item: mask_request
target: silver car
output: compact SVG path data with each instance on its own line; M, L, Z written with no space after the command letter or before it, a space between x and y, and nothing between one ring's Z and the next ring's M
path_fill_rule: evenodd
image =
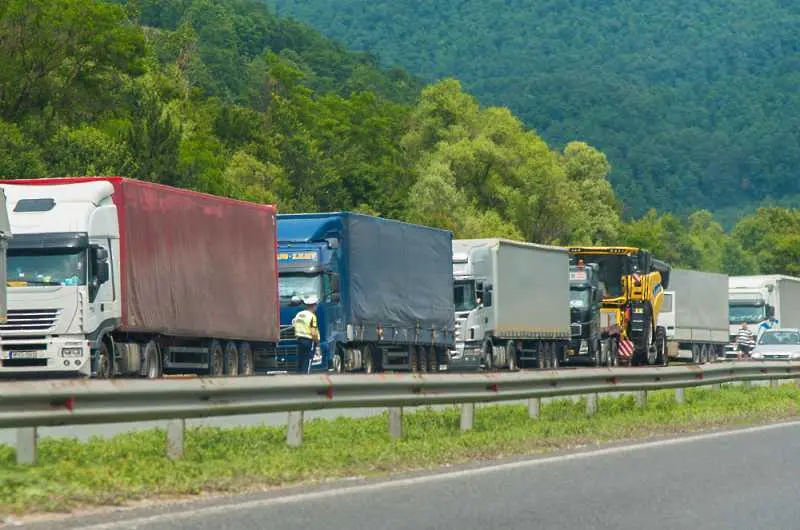
M757 360L800 360L800 329L793 328L791 329L782 329L766 330L761 334L755 347L751 354L752 359Z

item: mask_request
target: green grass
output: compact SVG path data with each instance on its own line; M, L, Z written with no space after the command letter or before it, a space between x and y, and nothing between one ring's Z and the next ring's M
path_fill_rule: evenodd
M187 430L185 460L172 462L165 457L165 431L154 430L83 442L47 438L40 440L39 463L34 466L16 466L14 448L0 445L0 513L22 514L62 511L88 506L115 505L143 498L192 495L210 492L236 492L340 477L365 476L515 455L526 455L582 445L621 440L635 440L657 435L695 431L722 426L753 424L796 417L800 398L800 389L788 384L777 389L726 387L721 390L688 389L684 406L675 403L673 391L651 392L646 408L637 408L632 397L602 397L599 412L593 419L585 416L585 404L559 401L543 405L540 419L530 419L524 406L514 405L483 407L476 410L474 430L463 434L459 430L459 412L455 407L444 411L426 409L404 416L405 437L401 440L390 440L385 417L307 421L303 447L293 449L285 446L285 427L199 428Z

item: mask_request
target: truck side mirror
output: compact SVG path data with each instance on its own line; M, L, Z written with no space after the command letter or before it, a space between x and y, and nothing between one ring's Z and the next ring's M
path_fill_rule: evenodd
M338 294L340 291L340 278L339 274L334 273L330 275L330 288L332 294Z
M767 305L766 308L766 313L767 317L771 318L774 317L775 313L775 307L771 305Z
M484 307L491 307L492 305L492 296L493 290L491 285L485 285L484 290L483 303Z
M98 246L93 246L92 251L94 270L94 280L98 286L106 282L110 279L110 269L108 261L108 252L105 248Z

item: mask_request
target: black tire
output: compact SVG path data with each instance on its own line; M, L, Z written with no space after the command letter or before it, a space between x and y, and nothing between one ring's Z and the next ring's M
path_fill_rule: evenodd
M218 340L214 339L209 344L208 360L209 364L208 371L208 375L212 377L218 377L224 375L224 351L222 345Z
M602 347L602 343L599 339L594 342L593 347L594 354L593 357L594 361L593 363L594 367L601 367L604 363Z
M224 375L232 377L237 377L239 374L239 352L235 342L227 342L225 346L224 361Z
M609 339L609 350L608 367L617 367L619 359L618 358L619 344L617 339L613 337Z
M335 350L334 354L332 358L332 371L337 374L341 374L344 373L344 356L343 352L341 348L337 346Z
M486 371L493 371L494 367L494 361L493 346L491 340L486 339L483 344L482 348L483 352L484 363Z
M163 371L162 357L160 349L155 341L151 340L144 347L143 355L145 363L144 370L144 376L148 379L158 379L162 377Z
M255 363L254 354L250 344L248 342L244 342L239 345L239 375L246 377L253 376L255 373Z
M560 367L560 357L559 353L561 348L561 346L557 344L551 344L551 361L550 365L552 370L558 370Z
M377 372L374 355L372 347L367 346L363 349L362 354L362 360L364 372L366 374L373 374Z
M114 361L112 352L110 349L106 340L101 340L96 356L95 377L98 379L111 379L114 374Z
M514 372L519 370L519 363L517 355L516 347L514 341L510 340L506 342L506 353L508 368L508 370Z
M549 343L539 343L538 348L537 355L536 368L540 370L548 369L549 365L549 352L550 350Z
M700 346L696 344L692 344L692 363L695 364L700 364L701 362L701 353Z
M656 327L656 353L657 357L656 361L659 365L664 366L668 366L669 358L666 341L666 334L665 329L661 327Z

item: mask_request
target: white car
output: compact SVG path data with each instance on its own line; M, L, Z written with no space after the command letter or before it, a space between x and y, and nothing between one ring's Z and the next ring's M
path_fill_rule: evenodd
M793 328L789 329L781 329L765 330L760 336L756 345L751 354L752 359L757 360L800 360L800 329Z

